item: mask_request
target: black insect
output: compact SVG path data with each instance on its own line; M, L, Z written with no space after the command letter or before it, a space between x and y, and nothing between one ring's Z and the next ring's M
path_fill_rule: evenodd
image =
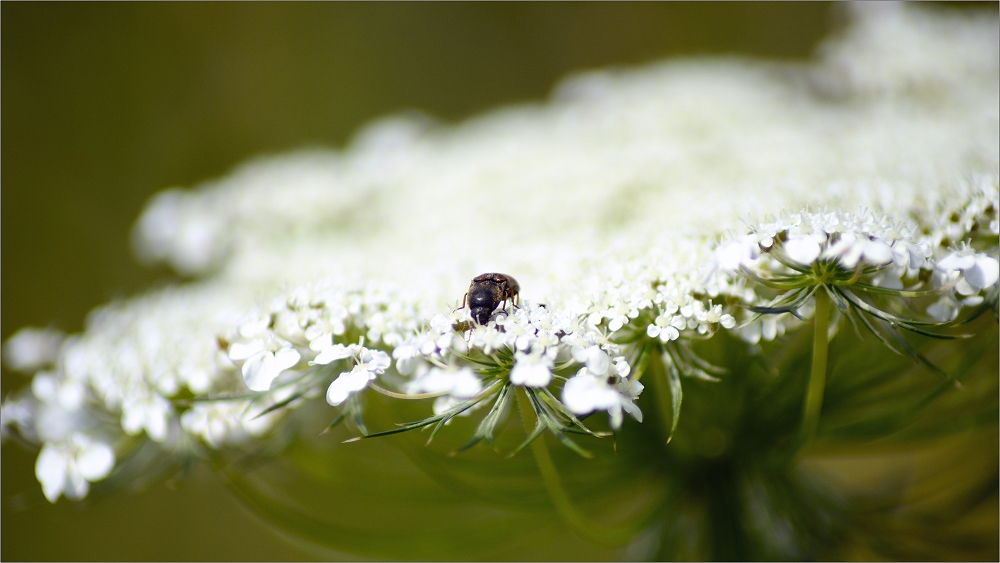
M463 299L463 307L468 303L472 317L480 324L486 324L489 320L491 314L500 303L505 303L509 300L517 307L518 302L519 284L514 278L506 274L494 273L488 273L477 276L473 279L468 291Z

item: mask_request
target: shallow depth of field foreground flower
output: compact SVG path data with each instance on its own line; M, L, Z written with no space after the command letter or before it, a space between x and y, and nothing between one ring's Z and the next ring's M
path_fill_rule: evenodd
M902 5L859 9L852 24L806 65L729 59L682 60L629 70L594 72L570 78L545 103L499 110L453 127L411 117L390 117L370 125L342 152L308 152L255 161L212 183L163 191L151 200L132 232L136 254L143 261L165 263L192 281L97 308L80 335L25 328L3 344L6 365L32 375L30 386L3 399L2 434L37 447L40 491L50 502L114 493L130 485L179 478L195 463L210 463L230 480L238 497L276 526L335 557L430 559L997 559L997 332L1000 147L1000 61L997 22ZM486 272L515 277L519 291L500 296L484 324L470 311L469 280Z

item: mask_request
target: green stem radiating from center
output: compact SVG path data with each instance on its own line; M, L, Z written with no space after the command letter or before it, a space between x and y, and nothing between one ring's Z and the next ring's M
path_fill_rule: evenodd
M805 444L812 439L817 430L822 403L827 369L829 341L828 336L831 302L825 288L821 287L814 294L815 303L814 326L814 332L811 369L803 409L803 416L800 431L801 443Z
M567 525L583 538L598 544L614 547L627 543L638 531L627 527L613 528L595 525L577 510L562 484L560 477L543 436L538 436L530 445L537 466L540 472L546 489L559 515ZM536 416L524 389L517 386L516 393L518 405L526 432L530 433L534 427Z

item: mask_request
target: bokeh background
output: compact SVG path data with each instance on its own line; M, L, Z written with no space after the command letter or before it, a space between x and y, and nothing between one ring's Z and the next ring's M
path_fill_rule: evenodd
M155 284L177 282L167 270L137 266L130 253L128 233L145 200L159 189L216 178L250 157L308 147L340 148L360 125L389 113L417 110L448 124L501 105L543 100L557 81L573 71L683 56L724 55L804 61L820 41L840 26L838 8L825 3L474 3L212 3L5 3L0 4L2 91L2 323L0 337L5 340L23 325L51 326L70 332L81 330L87 311L111 299L132 295ZM164 485L80 503L39 504L33 466L36 453L9 442L2 447L2 560L282 560L312 558L316 555L285 539L243 508L218 476L203 468L177 490ZM3 395L28 383L24 377L4 369L0 385ZM970 8L997 10L995 3Z

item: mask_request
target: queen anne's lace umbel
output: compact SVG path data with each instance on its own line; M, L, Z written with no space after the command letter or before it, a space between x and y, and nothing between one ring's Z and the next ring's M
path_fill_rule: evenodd
M483 417L473 441L492 440L497 418L517 392L526 396L543 430L579 449L565 432L591 432L580 418L601 411L614 431L622 428L625 414L642 421L644 351L656 350L679 375L713 378L712 365L690 354L686 342L734 330L751 344L776 338L809 320L815 287L828 287L838 308L899 325L865 295L921 296L919 313L936 322L950 322L973 308L996 305L998 266L998 32L989 22L955 21L904 8L869 12L809 66L730 60L677 61L624 72L593 72L568 80L543 104L497 111L452 128L410 118L390 118L370 125L342 152L299 154L257 161L195 190L172 189L154 197L135 226L134 239L140 258L163 262L200 280L98 308L78 336L26 329L6 342L3 356L10 367L34 374L31 386L4 399L2 427L42 446L36 473L48 499L83 497L142 436L174 452L218 448L266 435L297 405L325 398L333 413L366 435L363 397L370 392L426 401L429 418L391 431L444 424L457 415ZM522 284L519 304L505 303L481 326L459 305L471 277L490 270L512 273Z

